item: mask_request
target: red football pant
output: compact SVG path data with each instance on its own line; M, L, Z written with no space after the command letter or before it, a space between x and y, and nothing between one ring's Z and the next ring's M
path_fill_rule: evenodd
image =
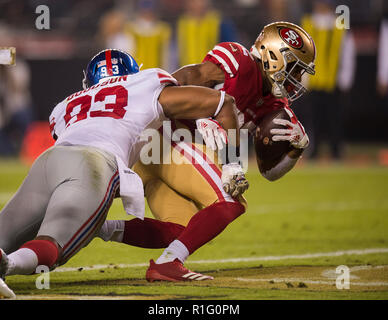
M185 229L178 238L187 248L190 254L191 254L199 248L216 237L219 234L233 221L243 213L245 212L244 206L238 202L219 202L203 209L193 216Z
M181 225L169 222L164 222L153 219L147 218L143 220L137 218L125 222L125 228L122 242L129 245L146 248L166 248L173 240L178 239L186 246L190 254L214 238L224 230L227 226L230 223L243 213L245 212L244 206L237 202L218 202L201 210L192 217L186 228Z
M165 248L173 241L177 238L184 229L184 226L178 224L167 222L163 222L158 220L147 218L143 220L136 218L128 221L125 221L125 225L123 238L122 242L130 245L145 248L152 248L156 249L161 248Z

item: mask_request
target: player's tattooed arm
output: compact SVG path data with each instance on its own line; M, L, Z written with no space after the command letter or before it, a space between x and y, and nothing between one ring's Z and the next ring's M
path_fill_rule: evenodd
M212 88L218 84L225 82L225 76L224 71L213 63L209 61L206 61L200 64L194 64L185 66L179 69L173 73L173 77L177 79L180 85L194 85L207 87Z

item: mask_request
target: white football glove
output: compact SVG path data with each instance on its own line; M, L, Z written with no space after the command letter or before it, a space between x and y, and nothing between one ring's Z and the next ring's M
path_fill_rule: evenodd
M283 119L278 119L274 118L273 123L287 127L287 129L271 129L269 133L273 134L272 139L274 141L289 141L292 146L299 149L306 149L309 144L309 139L302 125L299 121L297 123L293 123L287 120Z
M196 120L196 125L204 140L205 144L209 147L215 152L217 148L221 151L227 142L227 134L225 130L221 126L218 121L210 118L205 119L200 119Z
M221 178L223 186L224 191L231 195L234 198L242 194L248 189L249 185L241 166L237 163L230 163L222 166L222 174Z

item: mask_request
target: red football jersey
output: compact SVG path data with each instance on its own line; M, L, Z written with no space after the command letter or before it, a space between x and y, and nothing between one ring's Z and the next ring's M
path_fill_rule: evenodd
M287 98L279 99L270 94L263 96L263 81L261 73L254 58L246 48L235 42L224 42L215 46L205 57L203 62L210 61L215 64L223 70L225 74L225 79L223 87L219 88L235 98L237 108L239 109L239 116L240 128L247 128L251 133L258 123L267 112L277 109L285 107L289 110Z

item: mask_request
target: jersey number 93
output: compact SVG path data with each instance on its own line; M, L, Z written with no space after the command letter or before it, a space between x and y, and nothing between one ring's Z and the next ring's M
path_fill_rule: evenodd
M116 86L104 88L100 90L94 95L83 95L71 101L67 104L66 111L64 118L67 127L73 123L83 120L89 117L111 117L117 119L123 118L126 112L125 108L128 103L128 92L122 85L118 85ZM105 101L108 96L115 96L115 103L109 103Z

